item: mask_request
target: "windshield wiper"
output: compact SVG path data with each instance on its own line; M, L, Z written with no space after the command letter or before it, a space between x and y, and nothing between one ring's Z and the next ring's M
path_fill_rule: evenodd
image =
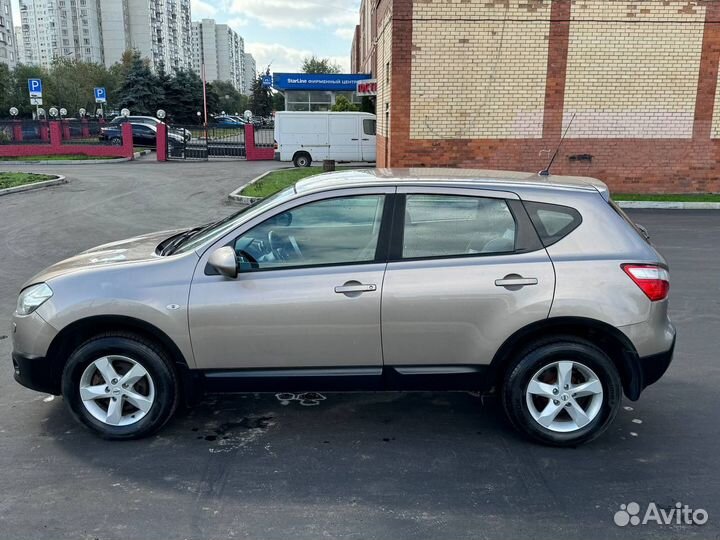
M194 236L207 227L208 226L200 226L188 230L177 235L169 242L165 245L160 253L161 256L170 255L183 243L190 238Z

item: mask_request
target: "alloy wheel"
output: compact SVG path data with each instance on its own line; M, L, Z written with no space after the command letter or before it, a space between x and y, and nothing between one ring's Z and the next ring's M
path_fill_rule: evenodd
M127 426L137 422L147 415L155 400L155 386L149 373L140 363L128 357L116 355L108 355L91 362L84 371L79 382L80 397L85 408L98 421L111 426Z
M526 403L532 418L543 427L556 433L567 433L576 431L584 427L594 420L600 412L604 398L603 387L599 378L588 366L575 361L564 360L548 364L535 373L528 384L526 391Z

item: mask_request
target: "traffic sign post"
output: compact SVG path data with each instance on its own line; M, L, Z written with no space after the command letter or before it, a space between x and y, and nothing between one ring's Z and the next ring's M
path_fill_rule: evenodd
M107 101L107 96L105 87L94 87L94 95L96 104L100 104L100 109L102 110L104 105ZM104 110L103 115L104 117Z
M42 105L42 83L41 79L28 79L28 87L31 104L36 106L36 117L39 121L39 106Z

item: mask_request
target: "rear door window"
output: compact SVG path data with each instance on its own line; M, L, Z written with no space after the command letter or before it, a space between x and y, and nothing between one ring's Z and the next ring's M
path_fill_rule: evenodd
M576 209L566 206L544 203L524 201L524 204L532 222L544 246L547 247L557 242L575 230L582 222L582 218L580 214Z
M516 224L512 214L505 200L467 196L423 194L409 194L406 199L405 220L402 257L408 259L434 257L448 257L510 253L515 250L516 240Z

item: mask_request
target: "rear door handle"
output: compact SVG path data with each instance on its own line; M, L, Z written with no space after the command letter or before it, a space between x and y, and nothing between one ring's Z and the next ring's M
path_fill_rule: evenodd
M356 138L353 138L350 140L354 141L358 141L360 139Z
M495 280L495 285L501 287L519 287L539 284L537 278L524 278L521 276L510 275L503 278Z
M336 286L334 289L336 293L343 294L354 293L371 292L376 291L377 288L375 284L368 284L354 283L352 284L347 284L340 286Z

